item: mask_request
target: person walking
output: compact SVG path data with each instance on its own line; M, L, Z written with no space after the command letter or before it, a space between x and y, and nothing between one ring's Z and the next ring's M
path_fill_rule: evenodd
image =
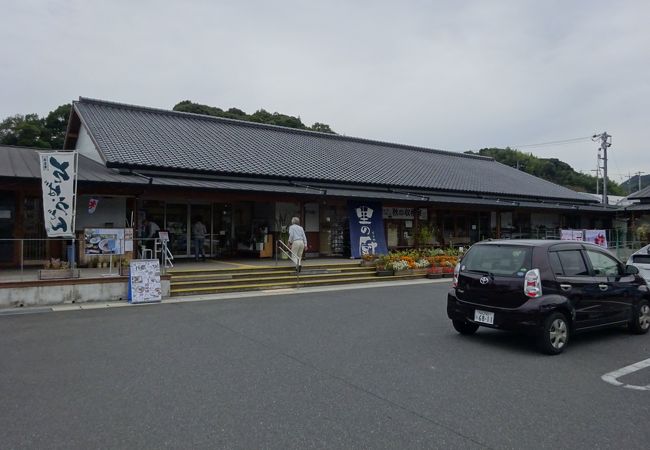
M304 250L307 248L307 239L304 230L300 225L300 221L298 217L293 217L291 220L291 225L289 228L289 236L288 241L292 254L292 259L296 265L297 272L301 272L301 263Z
M198 216L192 228L193 240L194 242L195 260L198 261L200 255L205 262L204 244L207 231L206 226L202 222L202 217Z

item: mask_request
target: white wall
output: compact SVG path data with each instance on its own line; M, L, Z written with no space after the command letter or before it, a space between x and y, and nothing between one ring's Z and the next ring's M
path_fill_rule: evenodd
M82 155L102 164L103 165L104 163L88 132L82 123L79 130L79 135L76 144L75 149Z

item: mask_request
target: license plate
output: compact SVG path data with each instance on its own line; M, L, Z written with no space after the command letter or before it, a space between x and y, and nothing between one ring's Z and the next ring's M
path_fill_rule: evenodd
M475 310L474 321L476 322L488 324L494 324L494 313L480 310Z

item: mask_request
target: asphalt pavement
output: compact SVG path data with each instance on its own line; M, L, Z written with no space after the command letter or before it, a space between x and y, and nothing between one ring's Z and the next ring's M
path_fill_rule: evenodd
M0 316L0 448L58 448L63 449L120 448L519 448L649 448L650 391L616 386L601 379L602 375L650 358L650 335L636 337L619 328L575 337L562 356L539 355L530 339L511 333L482 329L473 337L457 335L445 314L446 283L437 283L279 295L211 301L6 316ZM620 378L632 386L650 386L649 366Z

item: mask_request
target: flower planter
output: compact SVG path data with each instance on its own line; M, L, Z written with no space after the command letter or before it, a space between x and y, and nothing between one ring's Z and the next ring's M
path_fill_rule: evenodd
M447 272L442 274L443 276L443 278L452 278L453 276L453 272Z
M80 274L79 269L46 269L42 270L39 270L39 280L65 279L75 278L79 278Z
M377 269L376 274L376 276L394 276L395 272L391 269Z
M443 274L441 273L427 273L426 278L431 279L439 279L443 277Z
M373 267L376 265L376 261L374 260L368 260L362 259L360 265L363 267Z
M414 269L405 269L403 270L395 271L395 274L398 275L413 275L414 271Z
M414 275L418 275L423 276L427 275L428 269L429 268L415 268L417 269L412 269L412 274Z

